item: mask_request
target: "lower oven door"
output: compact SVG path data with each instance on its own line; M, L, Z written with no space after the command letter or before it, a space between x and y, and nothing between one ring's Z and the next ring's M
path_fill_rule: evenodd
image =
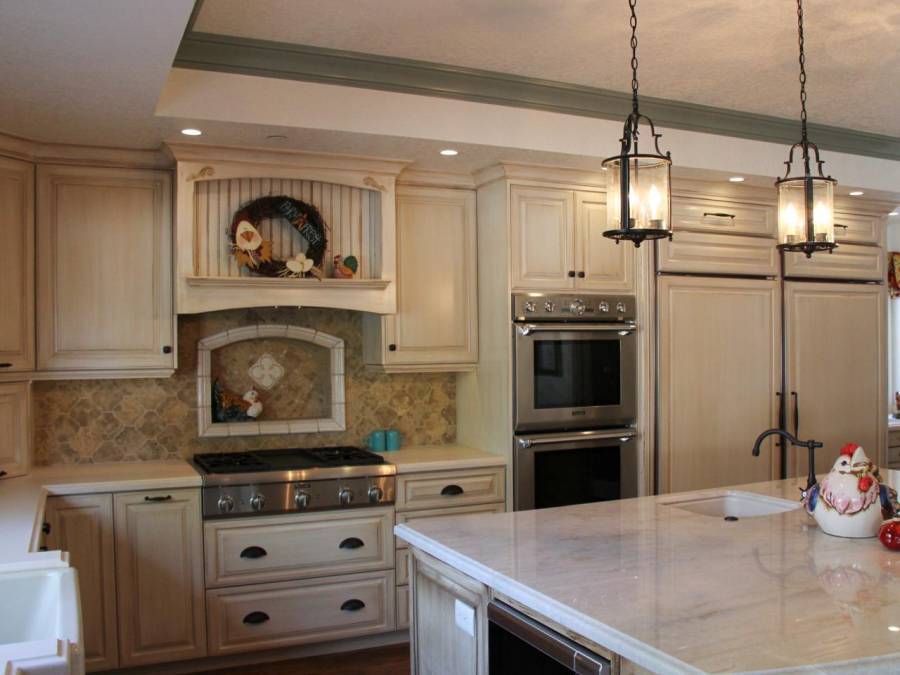
M636 432L632 427L597 431L572 432L561 434L516 435L514 442L514 510L527 510L636 497L638 493L638 462L636 444Z

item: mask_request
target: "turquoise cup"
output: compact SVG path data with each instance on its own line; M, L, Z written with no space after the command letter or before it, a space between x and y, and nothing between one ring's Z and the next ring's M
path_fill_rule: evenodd
M370 433L366 438L366 442L369 449L376 452L383 452L386 448L386 432L382 430L377 430Z
M395 451L400 449L402 442L402 438L399 431L391 429L385 433L386 451Z

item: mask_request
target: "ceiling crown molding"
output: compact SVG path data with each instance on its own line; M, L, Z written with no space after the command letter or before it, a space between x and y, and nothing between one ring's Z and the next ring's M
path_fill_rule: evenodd
M188 31L182 40L174 62L175 67L333 84L526 108L603 119L622 120L631 110L631 95L603 89L477 69L310 46ZM656 126L771 142L793 144L799 136L798 121L651 97L641 97L642 111L656 121ZM810 134L821 149L900 161L900 138L810 123Z

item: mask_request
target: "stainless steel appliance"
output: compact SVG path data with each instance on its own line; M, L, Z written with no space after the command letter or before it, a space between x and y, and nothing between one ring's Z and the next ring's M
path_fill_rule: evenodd
M203 518L216 518L300 512L387 505L394 503L396 468L379 455L357 447L341 446L334 447L198 454L192 458L203 479L202 498Z
M569 673L580 675L608 675L612 672L610 660L593 652L500 601L493 601L488 606L488 642L489 672L493 675L519 675L523 673L546 675L565 675Z
M632 424L636 416L636 347L635 300L633 296L600 296L552 295L531 293L513 295L514 371L514 428L515 432L596 428L607 426L626 426Z

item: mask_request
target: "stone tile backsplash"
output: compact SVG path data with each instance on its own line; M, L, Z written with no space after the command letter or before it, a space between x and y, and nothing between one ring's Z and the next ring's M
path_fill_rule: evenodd
M385 374L367 370L362 360L362 315L352 311L308 308L236 310L178 317L178 369L170 379L160 379L35 382L33 388L36 465L185 458L200 452L348 444L363 445L365 435L375 428L398 428L407 444L450 443L456 439L455 375L451 374ZM197 438L196 346L199 339L234 327L270 323L309 326L345 340L346 362L347 431L340 432L225 438ZM281 413L296 408L312 414L321 404L323 392L309 385L316 380L316 363L306 354L291 351L273 341L252 349L240 349L224 354L221 365L243 376L262 352L271 353L287 369L282 382L270 393L272 409ZM304 369L309 377L296 377L295 367Z

